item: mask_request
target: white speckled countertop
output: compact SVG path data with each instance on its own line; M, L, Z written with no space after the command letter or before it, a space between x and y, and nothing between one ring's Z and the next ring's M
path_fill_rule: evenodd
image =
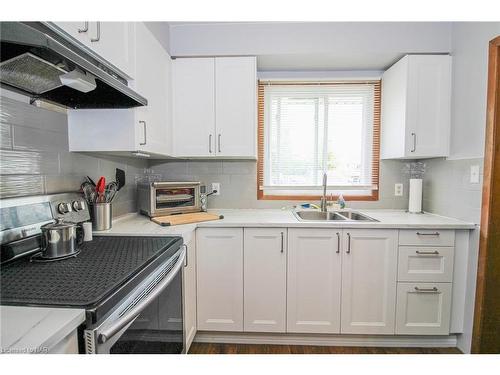
M224 219L220 220L168 227L161 226L151 221L145 216L134 213L122 216L114 220L112 229L100 232L95 232L96 235L145 235L149 236L166 235L178 235L183 237L186 243L194 236L194 230L198 227L300 227L341 228L398 228L403 229L407 228L434 229L474 229L476 224L460 221L455 219L427 213L421 214L411 214L401 210L355 210L378 220L377 222L354 222L350 221L340 222L311 222L299 221L293 214L291 210L269 209L213 209L208 212L224 215Z
M47 353L54 346L58 343L85 321L85 310L79 309L53 308L10 306L0 306L0 324L1 328L0 339L0 352L14 354Z

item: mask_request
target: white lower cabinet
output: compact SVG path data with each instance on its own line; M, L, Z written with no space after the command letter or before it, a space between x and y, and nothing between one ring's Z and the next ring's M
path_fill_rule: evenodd
M285 332L286 326L286 269L287 251L286 228L244 228L244 332Z
M394 334L397 272L398 230L358 229L345 229L343 238L342 269L341 333L350 334Z
M184 323L185 349L186 353L188 352L197 330L196 313L196 241L193 237L186 245L186 257L185 266L183 274L183 278L184 286L183 291L184 313Z
M397 292L396 333L397 334L440 335L449 334L452 284L450 283L398 283Z
M198 330L217 331L243 331L243 228L197 228L196 240L197 298L197 322Z
M198 228L196 237L197 329L209 331L260 332L317 334L448 335L450 330L453 254L453 247L430 244L426 246L398 246L399 229L269 228ZM450 240L442 243L449 246Z
M341 276L341 230L337 231L330 229L288 229L288 250L287 317L287 332L294 333L340 333L340 328Z

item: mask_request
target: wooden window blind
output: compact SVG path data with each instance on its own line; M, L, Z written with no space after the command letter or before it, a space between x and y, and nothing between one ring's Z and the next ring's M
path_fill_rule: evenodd
M378 200L380 144L381 81L305 82L286 82L258 81L258 136L257 191L258 199L279 200L316 200L320 198L320 182L323 167L329 174L328 190L335 200L341 192L346 200L372 201ZM336 155L330 150L346 143L348 147L350 141L356 149L364 148L360 151L369 162L361 162L359 176L346 178L339 177ZM300 151L308 156L298 161L297 174L293 170L293 150L302 147L292 143L287 144L287 140L275 140L281 136L281 132L300 131L295 140L304 138L305 150ZM342 128L346 119L358 119L362 117L369 128L363 138L363 144L357 144L351 130ZM338 140L345 133L350 135L345 142ZM283 160L275 156L281 152L285 154ZM309 149L314 142L314 150L309 154ZM358 108L354 112L348 108ZM322 108L318 112L318 104Z

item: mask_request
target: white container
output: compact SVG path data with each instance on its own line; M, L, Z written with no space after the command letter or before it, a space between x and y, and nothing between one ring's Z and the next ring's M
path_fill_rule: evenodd
M422 213L422 193L423 179L410 179L409 196L409 206L408 211L411 213Z

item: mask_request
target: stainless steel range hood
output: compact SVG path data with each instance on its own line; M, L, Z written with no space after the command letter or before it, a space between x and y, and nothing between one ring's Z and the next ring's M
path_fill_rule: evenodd
M34 99L40 99L63 105L70 108L127 108L147 105L147 100L127 86L127 80L119 73L113 70L105 61L101 60L83 47L72 42L65 34L49 23L43 22L0 22L0 85L9 89L29 95Z

